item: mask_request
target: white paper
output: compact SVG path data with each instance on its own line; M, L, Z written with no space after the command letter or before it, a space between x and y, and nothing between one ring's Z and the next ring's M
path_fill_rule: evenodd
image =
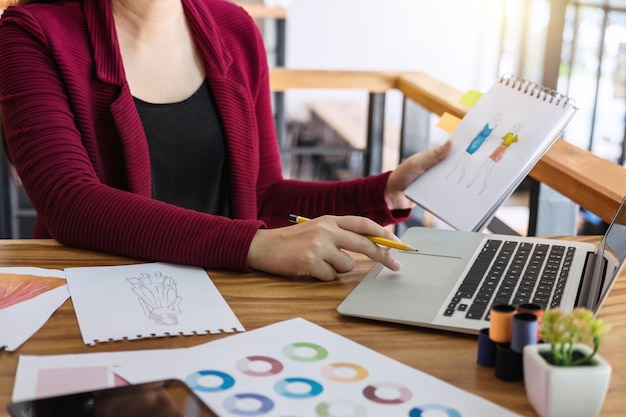
M200 268L161 263L148 263L133 265L100 267L68 268L65 273L84 343L90 345L111 340L134 339L169 336L241 331L246 331L204 270Z
M451 136L453 147L447 158L428 170L404 191L408 197L455 229L467 231L479 231L486 227L500 205L505 201L558 136L576 112L576 108L564 98L557 99L531 88L527 91L528 83L519 80L509 86L499 81L470 109Z
M411 416L432 415L474 417L511 417L515 414L493 403L387 357L303 319L294 319L225 338L199 346L147 356L145 361L123 364L115 371L132 384L165 378L176 378L185 381L218 416L262 415L281 416L285 415L315 416L326 415Z
M69 297L68 286L64 284L55 288L46 290L33 297L16 303L0 309L0 347L4 347L8 351L16 350L43 326L50 317ZM31 275L64 280L64 271L30 267L10 267L8 268L0 268L0 273L6 273L24 275ZM6 297L18 297L21 295L13 292ZM37 285L36 279L31 285ZM0 280L0 291L3 284Z
M14 402L46 397L100 389L129 384L114 373L115 368L120 364L143 360L147 356L153 355L158 356L162 350L139 350L137 351L103 352L79 354L45 355L41 356L21 355L18 362L12 396Z

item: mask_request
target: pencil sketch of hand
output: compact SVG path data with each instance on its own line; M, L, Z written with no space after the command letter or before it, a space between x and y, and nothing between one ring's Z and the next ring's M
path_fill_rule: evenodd
M140 277L131 277L126 279L132 286L132 291L138 296L138 300L146 316L157 324L168 325L174 325L178 324L178 316L181 312L179 305L183 299L178 295L175 281L172 277L164 276L159 272L157 272L153 275L141 272Z

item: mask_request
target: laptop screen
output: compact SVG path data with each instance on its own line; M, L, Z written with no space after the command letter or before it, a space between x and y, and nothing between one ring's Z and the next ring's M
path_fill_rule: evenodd
M597 254L597 263L595 267L593 283L595 290L592 294L597 293L593 307L593 311L597 312L606 297L623 266L626 259L626 197L620 205L606 233L599 246Z

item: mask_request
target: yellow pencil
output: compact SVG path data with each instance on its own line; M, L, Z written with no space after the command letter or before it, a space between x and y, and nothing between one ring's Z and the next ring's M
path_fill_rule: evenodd
M371 241L375 243L383 246L400 250L407 251L418 252L418 250L405 243L377 236L367 236ZM299 215L289 214L289 220L295 223L302 223L310 220L310 219Z

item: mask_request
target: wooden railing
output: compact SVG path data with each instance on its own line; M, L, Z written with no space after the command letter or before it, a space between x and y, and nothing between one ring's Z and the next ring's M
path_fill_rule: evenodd
M286 9L279 7L269 7L262 4L250 3L235 1L235 2L243 7L253 18L258 19L286 19Z
M562 139L558 139L530 172L530 177L551 187L577 204L609 222L626 193L626 169L610 161L601 158ZM462 92L432 77L422 73L411 73L335 71L307 71L276 68L271 70L271 89L276 92L283 92L290 89L355 89L378 93L384 92L394 89L432 113L440 115L446 112L462 118L467 111L467 107L459 103Z

